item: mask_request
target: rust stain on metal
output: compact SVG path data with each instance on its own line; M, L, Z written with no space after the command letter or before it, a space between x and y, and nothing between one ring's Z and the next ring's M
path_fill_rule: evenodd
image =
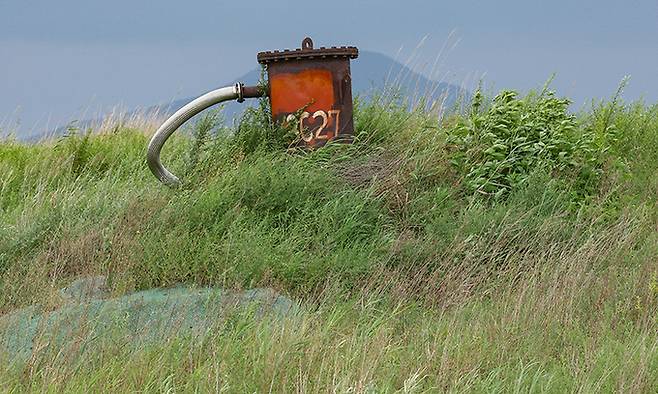
M314 147L323 145L328 141L336 138L350 142L354 133L350 67L349 61L359 55L356 47L337 47L314 49L312 40L307 37L302 42L301 49L258 53L258 62L267 65L273 120L279 122L298 121L299 130L303 145ZM297 112L302 112L298 119L294 116Z
M331 72L327 70L317 69L310 69L296 73L281 73L275 74L269 82L272 92L270 96L273 108L276 108L277 112L283 112L292 113L305 106L308 111L313 111L321 109L325 109L333 105L334 97L334 92Z
M264 96L266 96L270 93L266 90L259 86L244 86L242 87L243 91L243 98L256 98Z

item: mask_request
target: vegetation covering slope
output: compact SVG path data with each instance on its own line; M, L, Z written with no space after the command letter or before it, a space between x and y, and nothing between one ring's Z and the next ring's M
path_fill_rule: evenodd
M0 145L0 314L34 303L53 310L62 303L56 291L81 275L107 274L114 295L154 287L184 284L231 288L272 287L304 303L299 318L282 321L229 318L201 342L185 338L132 351L118 342L73 360L66 354L37 353L27 364L4 363L0 375L1 386L14 390L91 391L106 390L266 392L432 392L436 391L525 392L657 392L658 381L658 105L622 104L616 99L575 115L567 111L568 102L545 90L522 98L507 90L490 99L477 93L469 110L442 116L433 110L411 109L385 97L357 105L355 115L357 138L353 145L334 144L313 152L290 148L291 130L269 125L266 105L246 115L237 127L223 126L214 112L195 125L194 137L177 136L162 160L186 177L185 187L170 191L153 179L144 162L147 131L122 126L96 134L80 133L30 146L7 140Z

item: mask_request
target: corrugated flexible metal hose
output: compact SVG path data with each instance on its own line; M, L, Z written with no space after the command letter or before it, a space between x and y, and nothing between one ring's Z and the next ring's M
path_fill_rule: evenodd
M165 121L154 134L149 143L147 151L147 163L152 173L164 184L171 187L176 187L181 184L180 179L163 166L160 160L160 155L162 148L169 137L184 123L195 115L211 106L225 101L237 99L242 100L242 84L237 84L233 86L220 88L209 92L199 97L181 108Z

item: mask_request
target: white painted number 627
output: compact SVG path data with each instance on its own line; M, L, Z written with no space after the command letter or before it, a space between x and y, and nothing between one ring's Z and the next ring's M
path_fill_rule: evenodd
M333 137L337 137L339 130L339 120L340 110L330 110L326 112L322 110L318 110L311 114L305 111L301 113L298 122L298 126L301 137L305 142L309 142L314 139L323 140L327 140L331 138L329 134L323 133L329 122L329 118L333 116L334 118L334 123L335 127L333 133ZM314 120L318 118L322 118L322 123L315 132L305 132L304 120L304 119L310 118ZM296 119L294 114L289 114L286 118L286 122L295 121Z

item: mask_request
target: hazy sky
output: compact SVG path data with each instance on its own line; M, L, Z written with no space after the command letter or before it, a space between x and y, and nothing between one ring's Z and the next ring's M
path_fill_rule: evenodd
M574 98L577 108L590 99L610 96L624 75L632 75L624 97L632 100L642 97L651 102L658 102L658 0L628 1L597 0L505 1L343 1L241 1L33 0L0 0L0 128L18 128L25 133L87 117L117 104L129 109L198 94L216 87L256 67L257 51L298 47L303 36L310 35L317 45L352 45L386 54L403 61L412 60L412 66L428 74L442 48L447 45L435 74L439 79L471 85L481 77L491 86L524 90L541 85L553 72L558 73L553 86L560 94ZM414 58L413 50L427 36Z

